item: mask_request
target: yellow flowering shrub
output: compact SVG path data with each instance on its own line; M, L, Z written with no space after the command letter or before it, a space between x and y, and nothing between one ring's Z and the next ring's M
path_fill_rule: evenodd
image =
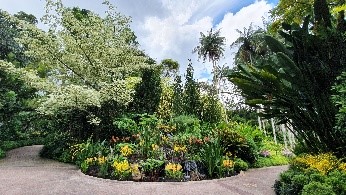
M86 161L86 163L90 165L94 163L94 158L88 158L84 161ZM96 157L95 156L95 158L96 158Z
M167 171L171 171L174 172L181 171L182 170L182 166L179 164L172 163L168 163L165 167L166 172Z
M159 146L155 144L152 144L152 150L155 151L159 150Z
M113 167L114 171L114 175L116 179L123 180L129 178L129 177L131 174L131 167L128 161L126 160L115 160L112 167Z
M187 150L186 146L174 145L173 149L175 153L176 152L187 152Z
M346 172L346 163L340 163L338 167L339 170Z
M339 162L337 158L333 155L330 153L323 153L325 154L313 155L306 155L302 157L298 157L293 161L292 165L296 166L298 168L308 169L310 168L318 170L321 174L325 175L337 168L338 168L339 164Z
M234 164L233 160L228 159L224 159L226 160L223 160L222 166L225 168L233 168Z
M98 157L97 160L98 164L101 165L105 163L106 163L107 159L107 157L101 156L102 157Z
M101 169L105 169L104 171L105 173L108 168L107 159L108 158L104 156L101 156L97 157L91 157L87 158L81 163L80 167L83 173L87 172L88 168L93 165L97 165L101 167Z
M167 177L173 179L182 179L183 176L182 167L179 163L168 163L165 167L165 172Z
M113 167L115 170L116 171L121 173L124 172L131 171L131 169L130 165L127 160L122 160L124 161L115 161L114 160Z
M131 155L132 153L133 155L133 150L130 146L129 148L129 145L125 145L121 147L120 148L120 152L122 156L126 157Z
M89 165L94 165L98 164L96 165L101 165L107 162L107 157L103 156L99 156L101 157L93 157L85 159L85 162Z

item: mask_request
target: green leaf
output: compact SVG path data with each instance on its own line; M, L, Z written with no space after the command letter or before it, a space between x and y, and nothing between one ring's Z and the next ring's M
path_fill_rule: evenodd
M287 49L285 48L283 44L276 39L271 36L267 35L264 36L265 41L271 50L272 51L275 53L280 52L287 54L289 53Z

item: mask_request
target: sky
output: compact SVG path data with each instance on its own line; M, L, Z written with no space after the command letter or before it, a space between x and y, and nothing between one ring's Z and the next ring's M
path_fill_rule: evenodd
M191 52L199 43L200 32L207 33L211 28L216 29L220 29L221 35L226 38L225 57L220 61L220 65L233 66L234 51L231 51L230 46L239 36L235 29L243 30L251 25L263 27L263 18L268 18L268 11L276 5L279 0L110 0L111 3L117 7L117 11L132 18L131 28L135 33L141 49L147 54L159 63L162 59L169 58L173 59L179 62L180 66L180 72L184 73L188 63L188 59L191 59L195 72L195 78L201 81L211 80L212 63L208 62L204 63L198 60L197 54ZM45 14L45 0L0 0L0 9L4 10L12 14L22 11L32 14L39 18ZM106 7L102 4L102 0L63 0L64 5L71 7L77 6L83 9L87 9L93 11L102 15L106 11ZM43 23L38 26L44 29Z

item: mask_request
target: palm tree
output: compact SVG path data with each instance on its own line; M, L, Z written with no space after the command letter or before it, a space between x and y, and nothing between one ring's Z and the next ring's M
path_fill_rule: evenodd
M205 34L201 32L200 34L201 36L198 43L201 44L193 49L193 53L197 52L199 59L202 59L204 63L207 59L212 62L213 66L213 86L217 94L218 92L217 88L218 86L218 78L220 71L218 70L217 63L224 54L225 37L221 37L220 34L220 30L213 32L213 28L206 34Z
M255 59L262 58L268 51L266 45L263 40L263 35L265 32L263 29L259 28L255 29L253 25L251 24L248 28L244 28L243 32L237 29L236 30L240 35L238 39L231 44L231 48L239 47L237 48L239 48L235 56L235 63L249 63L254 64Z

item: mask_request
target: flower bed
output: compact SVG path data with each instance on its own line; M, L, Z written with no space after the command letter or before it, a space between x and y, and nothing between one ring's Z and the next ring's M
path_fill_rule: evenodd
M236 123L232 124L221 124L217 126L202 126L195 121L192 125L163 124L153 116L149 116L145 115L136 122L130 122L131 126L128 131L133 135L122 137L112 136L109 141L98 142L94 142L90 139L83 143L72 145L67 151L71 155L72 161L80 167L82 172L88 175L105 178L120 180L147 181L196 181L206 179L210 179L233 176L243 170L247 170L250 163L255 163L260 153L260 142L254 142L252 137L243 132L236 131L235 129L249 129L255 131L257 130L253 128L239 128ZM256 137L257 141L263 138ZM264 153L269 152L267 149Z

